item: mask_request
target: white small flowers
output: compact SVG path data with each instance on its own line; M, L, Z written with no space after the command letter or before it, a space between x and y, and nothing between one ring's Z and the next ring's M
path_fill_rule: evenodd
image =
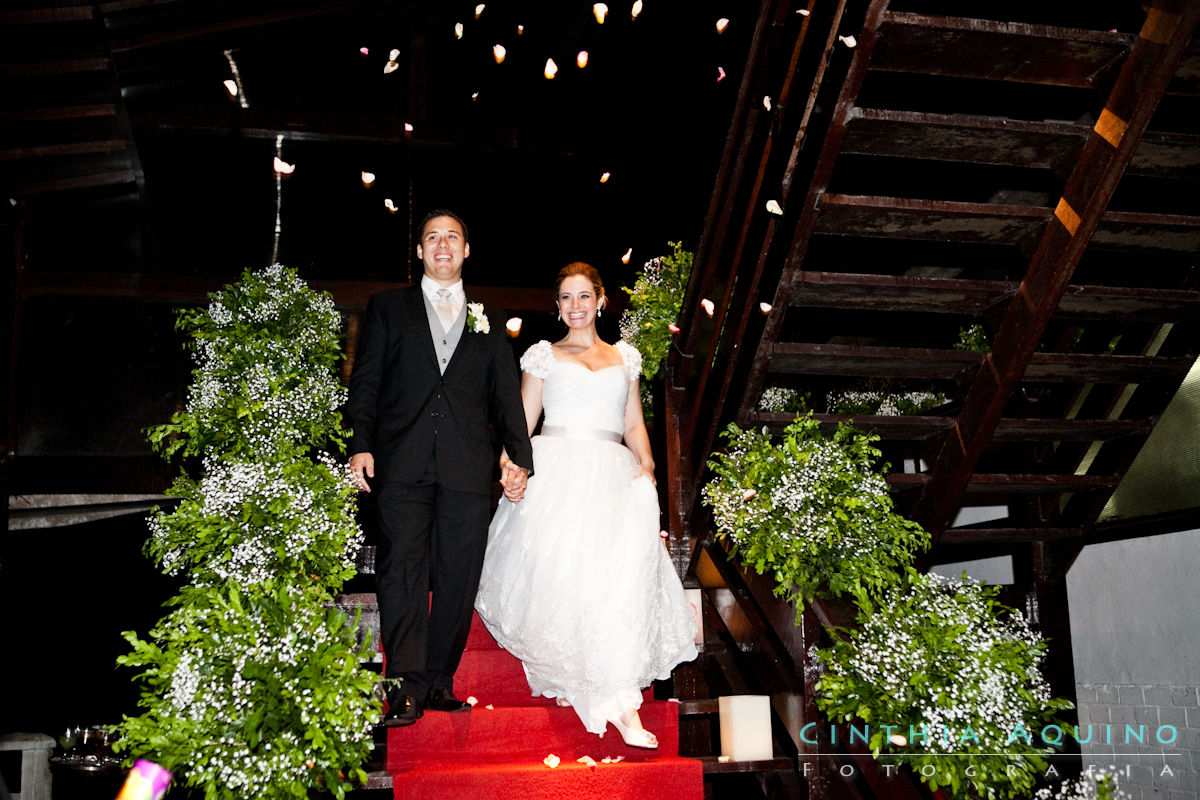
M474 333L490 333L490 322L484 311L484 307L482 303L475 302L467 303L468 316L467 317L467 325L469 330Z

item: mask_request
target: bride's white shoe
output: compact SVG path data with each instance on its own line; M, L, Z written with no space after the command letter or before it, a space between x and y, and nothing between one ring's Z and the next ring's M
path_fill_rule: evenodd
M627 746L648 749L658 749L659 743L656 736L643 728L632 728L618 718L609 720L614 726Z

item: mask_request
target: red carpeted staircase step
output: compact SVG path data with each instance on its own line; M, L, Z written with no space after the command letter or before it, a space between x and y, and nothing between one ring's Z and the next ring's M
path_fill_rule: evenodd
M458 713L428 712L413 726L388 729L387 768L392 775L394 796L399 800L454 800L484 796L488 800L582 800L586 798L642 798L652 796L657 800L700 800L703 796L703 767L700 761L678 757L678 704L652 700L648 689L640 714L644 725L658 736L661 747L653 751L627 747L613 727L601 738L586 731L572 709L556 707L552 700L531 696L520 661L498 647L476 615L453 687L459 698L475 697L479 702L472 711ZM575 761L585 754L598 762L594 769ZM551 753L562 761L553 769L542 762ZM601 763L604 757L622 757L618 763Z

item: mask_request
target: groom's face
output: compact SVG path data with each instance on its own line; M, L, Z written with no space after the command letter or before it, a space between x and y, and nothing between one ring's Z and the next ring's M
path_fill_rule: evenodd
M430 220L422 232L421 240L417 247L417 255L422 260L425 274L440 285L448 286L460 281L464 259L470 255L469 245L465 240L464 232L460 223L449 216L439 216Z

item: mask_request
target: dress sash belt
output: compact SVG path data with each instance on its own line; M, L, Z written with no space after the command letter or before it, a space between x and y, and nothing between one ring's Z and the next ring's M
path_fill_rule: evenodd
M586 440L608 441L618 443L622 442L623 434L611 431L595 429L585 429L561 426L549 426L543 425L540 435L547 436Z

